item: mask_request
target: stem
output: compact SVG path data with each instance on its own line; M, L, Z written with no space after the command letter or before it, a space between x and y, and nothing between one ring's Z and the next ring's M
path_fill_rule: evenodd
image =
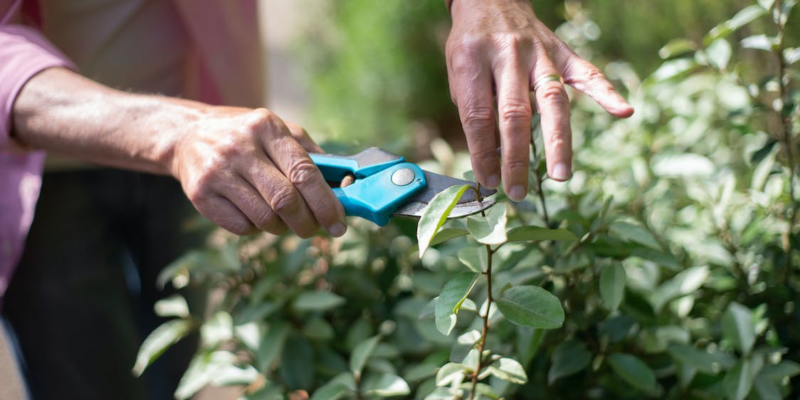
M792 256L793 230L796 222L797 214L797 202L795 196L794 184L795 174L795 165L792 142L792 131L791 114L784 115L783 109L781 110L776 110L780 118L782 130L782 143L786 154L789 173L790 217L786 243L784 245L786 254L786 269L784 272L784 279L788 278L789 273L792 269ZM778 14L777 25L777 45L773 53L778 63L778 74L780 94L782 104L784 108L790 101L786 71L787 67L783 56L784 45L783 41L785 24L781 14L782 4L783 0L777 0L775 4L775 10Z
M472 384L470 394L468 398L469 400L473 400L475 396L478 381L478 377L483 366L483 350L484 352L486 338L490 327L490 320L489 315L493 299L492 296L492 257L494 252L489 245L486 245L487 255L488 255L486 275L487 277L487 291L486 310L485 312L481 337L478 346L478 360L477 365L472 377Z
M548 213L546 207L545 199L544 194L542 188L542 180L538 173L538 169L540 161L539 157L537 156L537 152L534 135L533 137L534 130L532 128L531 137L531 148L534 155L534 164L535 164L533 173L534 177L535 191L538 196L541 206L543 219L547 227L550 228L550 223Z

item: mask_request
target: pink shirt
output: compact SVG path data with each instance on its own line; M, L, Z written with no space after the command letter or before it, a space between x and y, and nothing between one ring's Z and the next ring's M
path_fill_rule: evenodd
M45 17L42 29L22 24L21 11L23 0L0 0L0 303L23 249L25 238L32 222L41 184L41 176L45 155L43 151L25 151L10 138L12 107L18 93L28 80L42 70L52 67L64 67L76 69L76 65L65 56L65 52L71 55L82 70L86 65L92 75L108 71L112 85L119 80L138 82L134 74L142 70L134 68L120 72L120 52L112 52L94 57L86 57L93 62L82 62L82 57L92 50L96 32L81 34L82 25L76 25L73 30L65 29L63 22L72 20L74 14L51 19L54 23L48 26L48 18L54 11L55 6L73 3L58 1L42 3L48 7L42 13ZM180 89L181 94L185 97L198 99L213 104L225 104L255 107L262 105L263 71L262 49L259 38L255 0L175 0L176 24L183 24L180 34L188 37L190 57L195 57L197 68L186 73L195 82ZM64 52L47 39L46 34L52 34ZM129 0L132 6L142 0ZM124 7L119 7L119 13L125 13Z

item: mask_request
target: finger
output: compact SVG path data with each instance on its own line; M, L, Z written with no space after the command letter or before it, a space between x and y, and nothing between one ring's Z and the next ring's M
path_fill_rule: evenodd
M251 224L260 230L275 234L281 234L287 230L287 226L278 215L267 203L262 196L252 184L241 178L231 178L223 182L225 186L217 189L219 193L224 193L224 197L237 207L249 220Z
M257 174L259 170L266 170L273 174L279 170L283 176L282 180L275 176L269 182L280 182L278 187L263 188L256 185L260 192L270 190L272 196L267 198L269 204L296 233L306 232L308 227L301 225L307 223L308 210L319 223L333 236L342 236L346 230L344 209L314 163L303 148L291 135L287 127L280 121L272 120L270 127L264 127L264 133L260 136L263 147L269 160L263 160L266 165L270 165L269 159L276 168L261 168L255 171L250 171L250 175ZM273 132L272 136L266 133Z
M323 149L317 145L307 132L303 127L289 122L285 122L285 123L291 134L294 138L307 152L312 153L324 153Z
M600 70L594 65L572 53L568 55L569 58L562 64L565 66L563 75L565 83L588 95L611 114L617 117L627 118L633 114L634 110L616 91Z
M200 214L215 224L232 233L239 235L247 235L255 232L256 228L246 216L228 199L220 196L212 196L196 202L195 205Z
M499 162L495 137L495 117L493 104L492 81L490 66L462 54L457 54L452 57L449 69L451 93L459 110L459 114L471 157L472 167L477 181L482 185L493 189L499 186L500 182Z
M528 188L528 172L531 118L532 114L530 98L530 66L520 62L513 56L505 56L505 61L495 71L495 79L498 95L498 116L502 153L502 177L506 193L513 201L520 201L525 198Z
M565 181L570 178L572 169L571 164L572 151L569 100L565 89L562 83L558 81L551 81L542 84L536 91L535 95L538 111L541 116L541 126L543 135L548 175L553 179L559 181ZM535 62L534 70L531 82L535 83L536 79L553 74L558 75L558 72L548 57L539 57Z

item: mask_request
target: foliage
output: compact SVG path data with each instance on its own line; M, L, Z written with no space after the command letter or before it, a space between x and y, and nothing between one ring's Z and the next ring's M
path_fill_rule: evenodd
M533 129L531 195L521 203L500 200L486 215L440 223L440 217L464 191L455 189L442 194L419 223L398 219L383 229L355 220L345 237L302 240L292 236L215 237L210 249L189 254L164 272L162 281L181 286L191 282L204 282L215 300L207 314L187 313L180 300L168 299L158 309L178 318L155 331L140 352L137 373L190 329L200 329L202 346L175 395L185 399L204 385L239 385L245 399L301 398L328 399L398 397L422 399L506 398L533 399L563 398L778 399L800 394L800 310L796 306L800 284L800 240L797 236L797 138L800 93L796 89L798 50L789 46L784 32L794 1L761 0L736 12L702 38L670 42L660 51L664 63L643 81L626 63L611 63L607 72L628 88L637 113L629 120L615 121L584 96L572 92L576 174L568 184L554 183L545 177L540 131ZM736 35L755 26L765 28L741 39Z

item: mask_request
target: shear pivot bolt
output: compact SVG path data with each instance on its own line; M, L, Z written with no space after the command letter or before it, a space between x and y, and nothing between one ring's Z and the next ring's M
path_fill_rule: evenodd
M415 176L414 172L410 169L406 168L401 168L393 173L391 179L392 183L398 186L404 186L409 184L414 181Z

